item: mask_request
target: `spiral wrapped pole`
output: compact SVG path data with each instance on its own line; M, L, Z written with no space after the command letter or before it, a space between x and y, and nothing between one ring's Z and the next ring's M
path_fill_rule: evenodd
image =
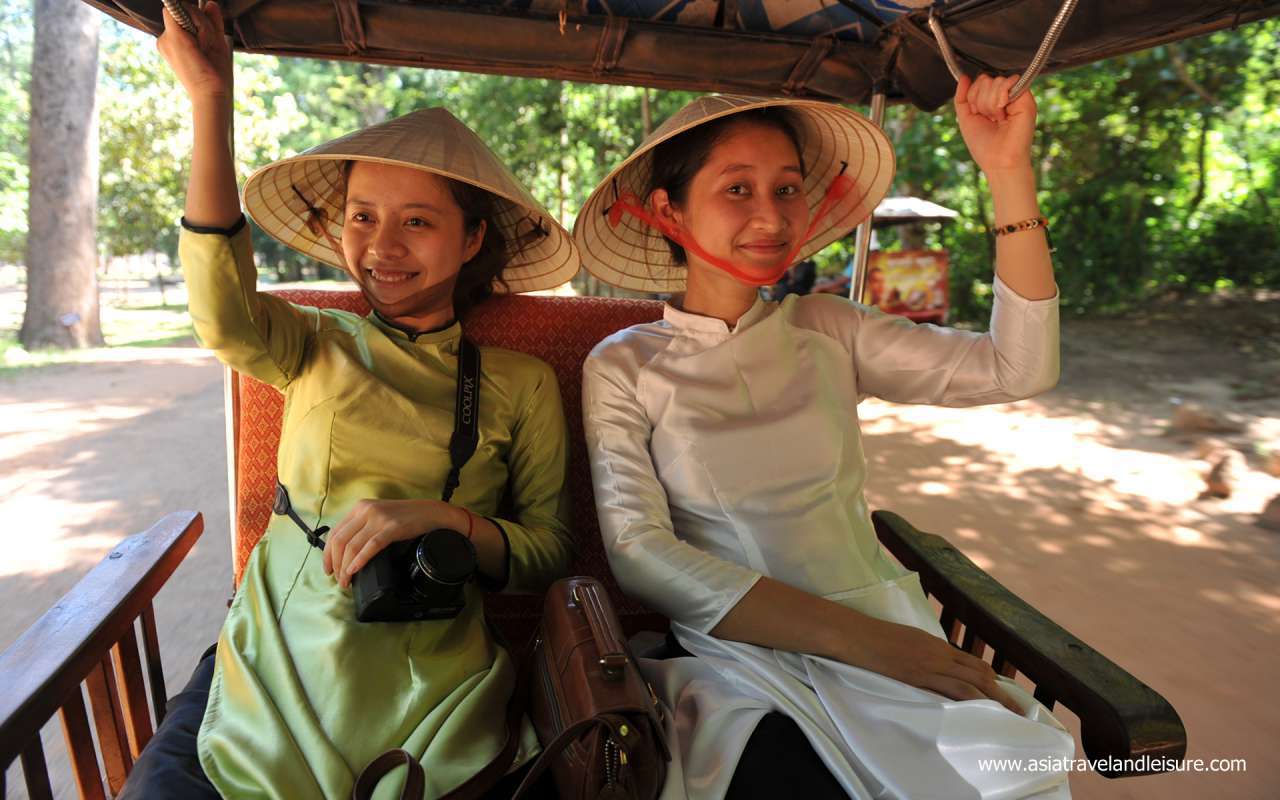
M1011 102L1021 95L1044 68L1068 21L1078 5L1078 0L1064 0L1032 60L1010 90L1009 101ZM958 81L964 73L942 27L938 16L931 10L928 19L928 25L935 38L941 55L953 78Z
M1041 44L1032 60L1010 91L1010 103L1023 93L1038 74L1042 71L1064 28L1078 4L1078 0L1064 0L1063 4L1048 30Z
M859 225L856 230L854 257L854 263L851 277L849 299L861 303L866 279L873 220L873 214L869 214ZM885 85L878 83L874 86L870 104L870 120L878 127L883 126L886 104Z
M190 34L197 35L197 28L186 8L182 5L181 0L161 0L164 6L174 18L178 25Z
M953 78L957 83L964 73L961 69L955 54L943 29L935 9L931 8L928 18L928 25L935 39L944 62Z

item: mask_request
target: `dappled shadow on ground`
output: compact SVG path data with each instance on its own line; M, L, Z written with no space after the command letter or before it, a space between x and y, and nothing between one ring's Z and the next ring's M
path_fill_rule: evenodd
M1280 535L1253 526L1253 515L1195 500L1196 476L1171 455L1125 450L1116 438L1094 435L1094 416L1072 414L1052 397L1004 408L946 410L864 404L864 438L869 464L868 495L873 505L900 513L922 529L941 534L1017 594L1164 695L1180 713L1189 732L1189 758L1248 758L1248 774L1189 774L1111 781L1092 775L1072 776L1078 797L1265 797L1280 776L1280 759L1264 742L1275 741L1278 724L1272 709L1278 694L1270 678L1280 646L1280 596L1274 584L1280 561Z
M6 555L0 566L0 648L4 648L65 593L122 538L145 529L164 514L177 509L197 509L205 515L205 533L155 601L167 688L174 692L184 684L198 656L217 636L231 587L220 365L194 350L187 355L124 363L54 366L0 385L0 404L6 409L0 424L0 542ZM75 795L57 718L43 732L57 798ZM9 770L10 797L23 797L19 768Z
M1167 434L1167 424L1178 402L1193 402L1233 417L1247 429L1240 436L1224 436L1251 458L1255 456L1252 444L1270 442L1280 446L1280 295L1254 296L1225 294L1175 301L1156 302L1119 318L1065 319L1062 325L1062 381L1041 409L1050 418L1084 416L1106 423L1093 432L1093 439L1112 446L1163 453L1190 453L1194 443Z

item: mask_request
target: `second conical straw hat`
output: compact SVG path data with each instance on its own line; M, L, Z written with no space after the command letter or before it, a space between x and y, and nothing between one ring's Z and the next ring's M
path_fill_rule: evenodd
M695 127L734 114L769 107L787 107L796 125L805 173L803 187L810 214L816 213L832 180L843 170L856 186L819 223L797 256L801 260L844 236L871 213L890 188L895 169L893 146L879 127L861 115L843 106L812 100L716 95L697 98L667 120L595 188L576 220L573 233L588 271L610 285L633 290L668 293L685 290L685 266L676 264L662 234L628 213L614 227L606 215L618 195L629 191L645 202L652 186L654 147Z

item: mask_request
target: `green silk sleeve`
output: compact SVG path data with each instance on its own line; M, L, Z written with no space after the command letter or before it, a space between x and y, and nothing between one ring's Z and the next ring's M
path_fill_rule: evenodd
M310 336L317 329L319 314L258 292L256 288L257 276L248 226L230 236L219 233L201 233L185 228L180 233L179 255L189 296L188 303L196 338L201 346L213 351L219 360L236 370L283 390L299 373Z
M537 378L514 425L509 459L512 518L495 520L505 534L509 544L508 576L503 591L517 593L541 593L552 583L568 574L574 548L569 532L568 494L565 485L567 466L568 435L557 381L550 367L541 363Z

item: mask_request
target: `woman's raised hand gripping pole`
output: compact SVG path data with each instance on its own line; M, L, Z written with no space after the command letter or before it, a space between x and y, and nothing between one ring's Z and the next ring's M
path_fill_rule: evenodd
M198 31L195 36L183 30L166 8L164 12L165 30L157 40L157 48L184 88L192 104L194 139L185 210L186 221L193 225L227 229L237 222L241 215L235 172L229 137L232 115L232 57L229 45L224 35L221 9L216 2L207 2L201 9L185 4Z
M1009 92L1019 76L995 77L984 74L973 80L962 76L958 83L954 100L957 122L972 157L986 177L991 194L997 227L1040 217L1036 195L1035 177L1031 162L1031 147L1035 131L1037 107L1031 91L1025 92L1012 102L1008 100ZM996 273L1008 287L1027 300L1051 299L1057 292L1045 229L1038 228L996 238Z

